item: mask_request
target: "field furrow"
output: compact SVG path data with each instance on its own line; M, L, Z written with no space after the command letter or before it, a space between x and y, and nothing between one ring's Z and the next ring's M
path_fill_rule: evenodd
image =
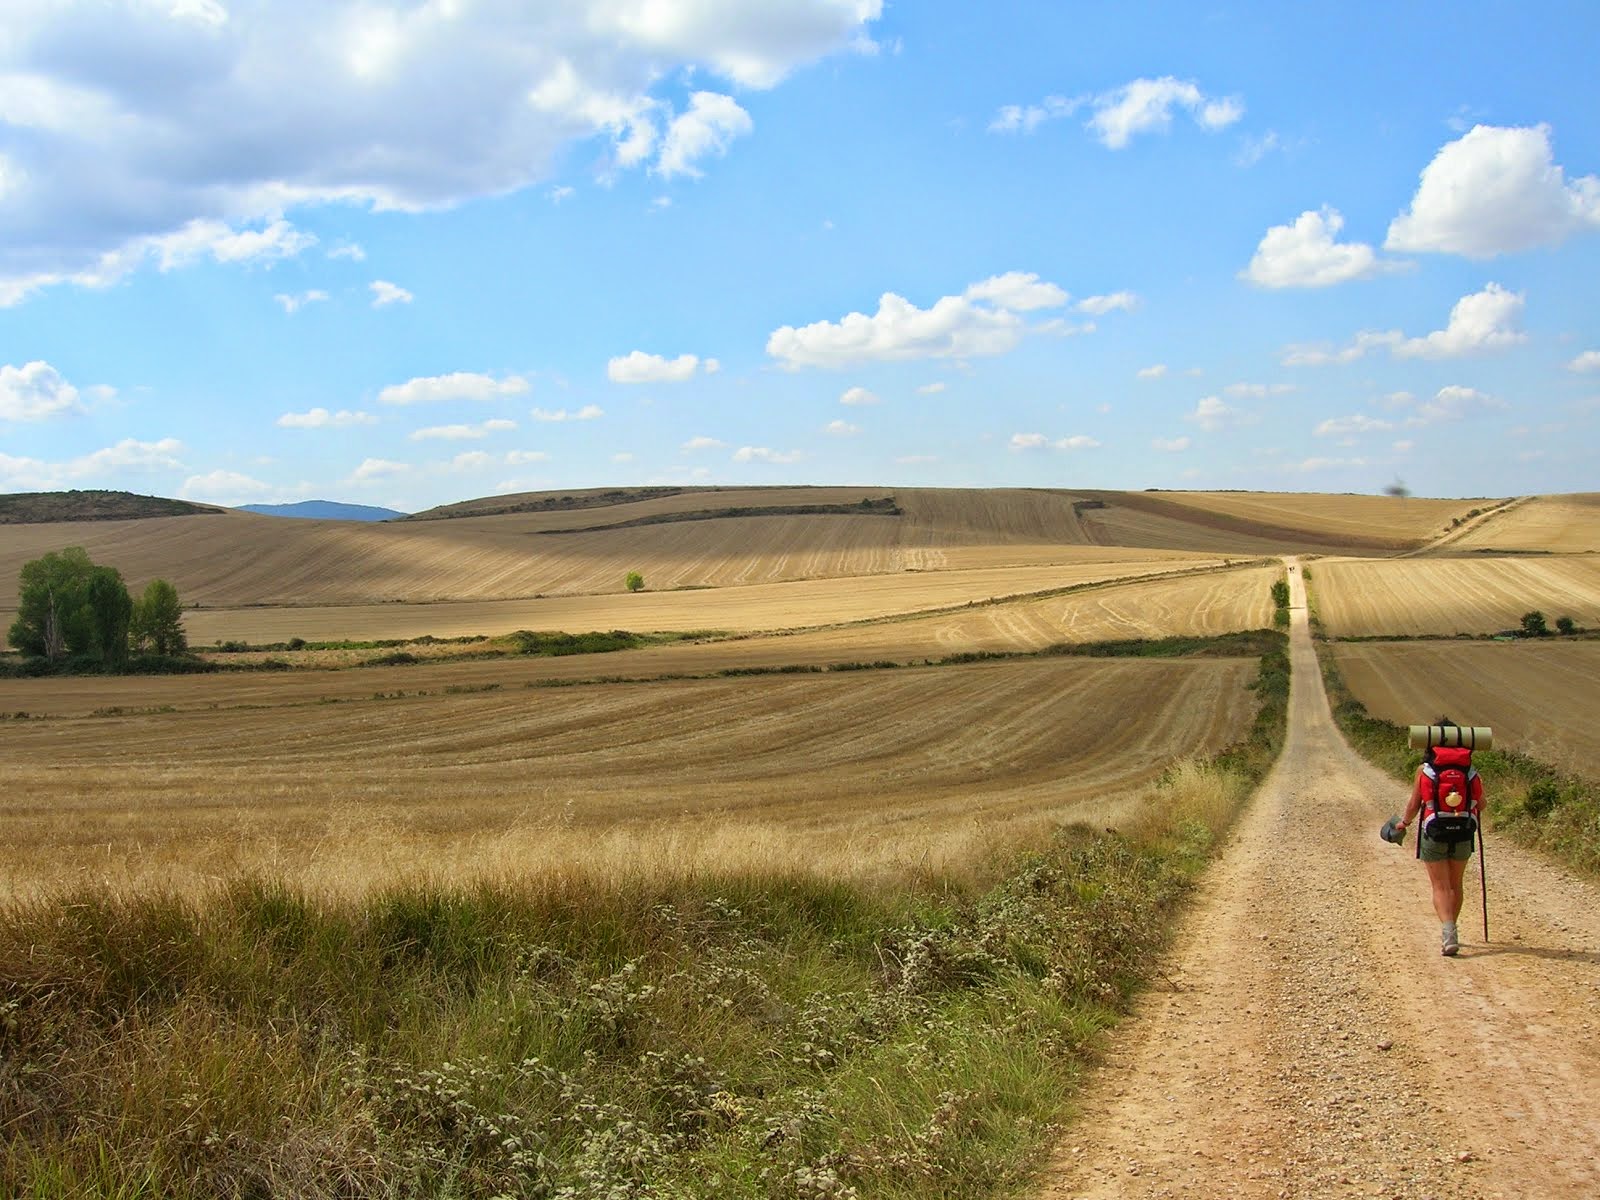
M1480 634L1517 629L1524 613L1542 610L1552 625L1560 615L1569 615L1582 626L1600 625L1600 557L1515 557L1384 560L1331 560L1314 564L1313 596L1318 615L1328 635L1338 637Z

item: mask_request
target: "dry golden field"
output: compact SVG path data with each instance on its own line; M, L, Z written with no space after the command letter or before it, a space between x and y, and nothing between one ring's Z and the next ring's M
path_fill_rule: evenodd
M1210 754L1243 734L1253 714L1254 660L1155 661L1048 659L826 674L516 689L318 704L299 703L287 690L255 707L14 721L6 727L7 785L0 809L7 831L0 874L12 894L75 881L183 889L229 873L268 872L319 890L348 890L421 874L458 878L557 869L567 862L632 864L647 854L678 864L816 865L839 874L866 874L925 861L942 865L1061 820L1115 821L1137 793L1177 759Z
M1452 545L1452 549L1482 551L1541 551L1572 554L1600 553L1600 493L1532 497L1477 525Z
M1350 690L1374 716L1402 725L1431 722L1446 714L1461 724L1491 725L1497 745L1590 776L1600 755L1600 728L1593 716L1600 708L1600 642L1542 639L1503 643L1463 643L1439 642L1336 644L1333 648L1335 661Z
M1314 564L1312 589L1317 612L1329 637L1477 634L1517 628L1524 612L1542 610L1552 625L1559 615L1569 615L1582 627L1600 626L1600 556L1527 556L1377 560L1328 560Z

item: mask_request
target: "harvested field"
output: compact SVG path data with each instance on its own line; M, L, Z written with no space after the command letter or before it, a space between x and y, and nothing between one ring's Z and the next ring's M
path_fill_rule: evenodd
M1485 501L1397 499L1383 496L1234 492L1164 492L1155 493L1081 492L1107 505L1081 514L1090 538L1098 543L1128 546L1156 546L1234 554L1329 553L1412 549L1434 538L1458 516L1485 505Z
M1580 626L1600 625L1600 557L1541 557L1435 558L1382 561L1326 561L1315 564L1312 591L1318 614L1329 637L1483 634L1518 628L1522 615L1533 609L1543 611L1553 626L1556 617L1569 614Z
M1600 553L1600 493L1532 497L1501 514L1494 515L1451 545L1452 550L1576 553Z
M1254 660L1045 660L951 667L590 687L13 722L7 727L8 785L0 810L8 830L2 874L12 892L71 882L184 887L218 875L262 871L320 890L346 891L420 875L457 878L559 868L566 861L631 863L645 852L733 866L788 864L855 876L922 859L944 864L1063 819L1105 823L1176 759L1210 754L1240 737L1253 715Z
M1435 721L1444 713L1460 723L1493 726L1497 747L1517 751L1565 769L1592 775L1600 754L1600 728L1591 717L1600 707L1600 642L1550 639L1509 643L1393 643L1339 644L1333 647L1335 661L1350 690L1374 716L1402 725Z

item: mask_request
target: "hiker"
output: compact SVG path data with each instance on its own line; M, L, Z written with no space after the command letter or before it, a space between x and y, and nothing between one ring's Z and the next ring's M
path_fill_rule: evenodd
M1454 957L1459 951L1458 920L1464 901L1464 871L1472 855L1483 805L1483 784L1472 764L1469 746L1429 746L1417 773L1406 811L1393 826L1400 838L1421 814L1417 854L1427 868L1435 913L1441 923L1441 954Z

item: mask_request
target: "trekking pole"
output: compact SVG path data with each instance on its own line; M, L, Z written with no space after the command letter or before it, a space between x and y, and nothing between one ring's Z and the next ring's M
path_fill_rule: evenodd
M1486 872L1484 860L1484 841L1481 820L1478 827L1478 844L1480 867L1480 880L1482 895L1483 933L1485 943L1489 942L1488 912L1487 903Z

